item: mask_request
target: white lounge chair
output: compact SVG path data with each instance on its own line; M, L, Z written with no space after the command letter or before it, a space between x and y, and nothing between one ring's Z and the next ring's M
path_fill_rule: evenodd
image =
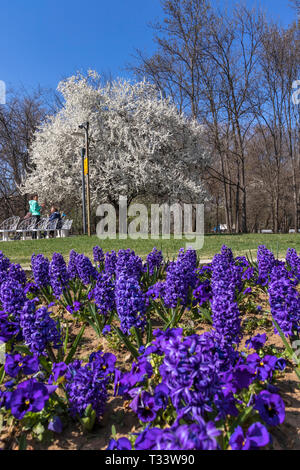
M46 227L44 231L47 233L46 238L49 238L49 233L53 231L54 233L56 230L56 229L58 222L59 219L57 218L55 219L51 221L50 222L48 218L48 221Z
M13 216L3 221L1 225L0 226L0 233L2 233L3 241L8 241L9 232L10 233L12 233L16 231L20 218L19 216Z
M34 229L36 221L32 218L30 218L21 221L16 231L16 232L21 234L21 236L22 240L26 240L26 234L30 232Z
M63 222L63 224L59 230L58 231L59 235L57 236L64 238L69 236L69 232L70 232L72 226L73 220L67 219L66 218Z
M32 232L36 232L37 236L37 237L35 238L40 239L40 236L41 232L45 232L46 231L49 220L49 218L45 217L44 218L40 218L42 219L40 220L35 228L32 228Z

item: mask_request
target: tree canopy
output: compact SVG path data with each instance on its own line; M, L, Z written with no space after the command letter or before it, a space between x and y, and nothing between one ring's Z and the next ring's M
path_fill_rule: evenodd
M194 120L188 118L178 111L177 107L159 93L155 86L145 81L134 83L124 80L114 81L103 86L97 73L90 70L87 75L78 74L60 82L58 89L63 97L63 105L60 111L50 116L36 131L30 153L30 169L22 186L22 191L26 193L38 192L41 198L54 198L59 202L70 198L77 204L81 197L81 167L80 150L82 146L82 138L78 133L79 124L89 121L90 137L89 142L90 156L91 201L94 206L102 202L117 203L120 195L126 195L129 201L138 196L151 196L157 199L200 203L205 199L205 191L201 179L202 172L209 159L209 151L205 144L203 128Z

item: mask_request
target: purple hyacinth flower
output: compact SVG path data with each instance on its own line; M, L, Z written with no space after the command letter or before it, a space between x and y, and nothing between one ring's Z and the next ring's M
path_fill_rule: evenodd
M117 261L117 255L115 251L114 250L111 252L107 252L105 255L105 273L111 276L115 274L116 265Z
M103 251L99 246L95 246L94 248L93 246L93 258L95 263L100 264L104 263L104 255Z
M7 313L14 316L17 320L19 318L20 312L23 307L25 303L26 299L23 286L18 282L14 280L8 280L3 282L0 288L0 301L2 304L2 309Z
M27 277L25 272L19 264L11 264L8 271L8 279L14 281L15 281L22 285L24 288L27 280Z
M52 259L50 263L49 268L50 283L54 294L56 298L60 298L61 295L68 285L69 280L69 276L67 268L65 261L63 257L60 253L54 253Z
M129 278L122 274L116 281L115 293L116 309L120 320L120 324L122 332L129 336L131 328L135 327L139 329L144 329L146 322L146 307L145 296L139 283L136 277Z
M78 416L82 417L89 404L96 413L97 418L100 418L103 414L108 396L108 385L114 373L114 369L116 360L115 356L109 353L103 353L99 351L90 355L89 363L84 366L81 365L80 361L75 361L68 365L68 369L65 375L65 387L68 397L70 408L70 414L74 417Z
M6 257L5 256L1 250L0 253L0 285L6 280L7 280L9 268L10 268L10 262L8 258Z
M98 277L95 287L93 290L92 295L95 301L98 311L102 315L107 316L111 311L115 309L116 305L115 298L115 283L110 275L101 273Z
M50 283L49 266L50 264L48 259L46 258L41 254L35 255L33 254L31 258L31 263L35 284L40 288L47 287Z
M68 271L69 278L70 280L74 280L78 275L76 260L78 254L75 250L71 250L69 256L69 261L67 269Z
M43 354L47 346L50 345L58 350L62 343L60 332L59 333L57 323L50 317L50 313L46 307L42 307L36 310L34 301L27 301L21 313L20 324L25 343L29 348L33 354L39 355Z
M85 285L90 285L91 281L96 279L98 274L96 269L92 264L92 263L89 258L82 254L78 254L75 259L78 276Z
M268 287L269 299L272 315L285 335L287 337L292 335L296 332L300 330L300 296L295 287L294 281L290 278L290 274L283 265L278 265L273 268L271 273L269 286ZM275 333L279 333L275 327Z
M151 276L154 274L155 270L158 270L161 266L163 261L163 257L162 252L155 247L154 247L152 251L147 255L146 262L143 268L144 272L148 272Z

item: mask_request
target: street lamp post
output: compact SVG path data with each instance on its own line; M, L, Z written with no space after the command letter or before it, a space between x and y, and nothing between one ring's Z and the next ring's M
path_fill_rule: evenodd
M79 136L84 138L84 146L81 151L82 165L82 205L83 227L83 232L85 235L88 228L88 236L91 236L90 210L90 190L89 167L89 121L79 126L79 129L84 130L84 133L78 132L73 132L72 135L75 136ZM85 183L85 176L87 176L87 186Z
M85 177L84 168L85 152L85 148L83 147L81 152L82 162L82 206L83 226L83 234L86 235L86 205L85 186Z
M89 166L89 122L87 122L79 126L79 129L83 129L85 132L85 148L84 169L84 173L87 177L87 193L86 191L87 199L87 223L88 235L90 238L91 234L91 228L90 213L91 215L90 208L90 187Z

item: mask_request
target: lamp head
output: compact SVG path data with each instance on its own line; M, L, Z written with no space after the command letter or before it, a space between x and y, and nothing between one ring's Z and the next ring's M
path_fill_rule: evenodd
M89 127L89 122L85 122L87 123L84 123L80 125L79 124L79 129L88 129Z

